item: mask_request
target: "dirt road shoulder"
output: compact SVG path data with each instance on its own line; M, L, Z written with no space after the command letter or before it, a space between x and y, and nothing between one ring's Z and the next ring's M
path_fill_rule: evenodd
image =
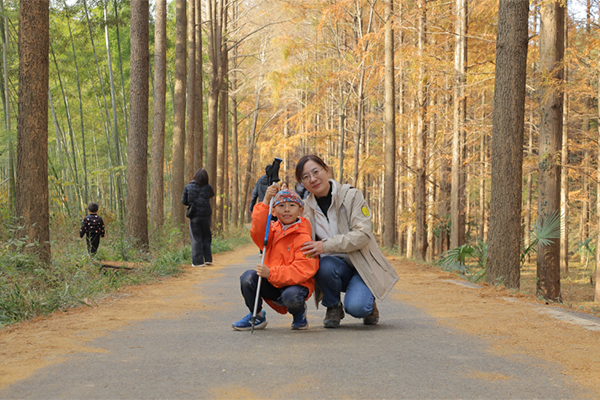
M397 260L391 261L401 277L392 295L397 299L426 310L442 324L479 337L489 342L492 350L497 355L517 357L521 354L530 355L546 361L561 364L562 373L573 377L576 381L600 395L600 331L587 329L580 325L557 319L544 311L557 307L502 287L484 286L471 287L458 284L456 276L425 264Z

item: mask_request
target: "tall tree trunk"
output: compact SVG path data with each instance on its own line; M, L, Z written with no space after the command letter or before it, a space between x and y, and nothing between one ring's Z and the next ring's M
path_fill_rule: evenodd
M345 138L345 125L346 117L345 102L341 102L345 105L340 107L339 116L339 125L338 127L340 140L339 149L339 173L338 180L342 183L344 183L343 177L344 169L344 154L345 144L344 146ZM343 96L343 92L340 96L342 98Z
M563 120L563 127L561 149L561 159L560 202L561 218L560 249L560 270L568 273L568 249L569 245L568 240L568 227L567 227L569 208L568 201L569 196L568 169L568 123L568 94L565 90L563 94L564 98ZM564 29L564 34L565 50L568 46L568 25L566 22L563 27ZM568 84L568 69L565 65L565 83Z
M425 0L419 0L417 4L419 9L418 36L418 57L419 61L418 72L417 95L417 120L415 174L415 221L416 257L421 260L426 260L427 241L426 222L427 199L426 176L427 120L427 111L428 101L426 68L424 59L426 42L426 28L427 6Z
M14 159L14 153L12 137L11 116L8 73L7 52L7 48L9 40L8 29L8 18L6 15L4 8L4 1L0 0L0 11L2 14L2 27L3 67L4 75L3 73L4 86L2 94L4 98L5 124L8 142L8 156L9 160L8 165L8 189L9 215L14 217L15 207L15 182Z
M527 193L526 198L524 226L524 238L523 242L525 246L528 246L530 242L531 218L532 202L533 180L533 175L530 170L527 175ZM529 121L530 121L528 133L528 153L530 157L533 157L533 132L534 128L533 109L530 112ZM530 254L528 253L525 258L525 262L530 262Z
M415 201L414 187L409 183L413 181L411 168L406 168L407 176L406 183L407 181L407 207L410 220L407 222L406 251L406 257L410 259L413 257L414 243L414 222L413 217ZM409 166L414 165L415 153L415 137L414 124L411 120L408 131L409 133L407 156L407 162ZM414 98L411 106L414 110Z
M24 251L37 254L45 265L49 265L51 258L49 219L48 150L48 99L49 77L49 1L44 0L24 1L20 2L19 23L19 80L17 130L16 215L22 219L17 223L25 227L19 232L28 243L37 243L37 246L24 246Z
M395 113L394 58L393 21L393 0L385 0L385 7L385 89L385 160L384 183L384 218L386 222L383 231L383 245L391 249L395 243L396 229L396 196L395 189L396 150ZM358 142L354 145L358 147Z
M128 235L135 240L140 248L148 247L147 182L148 118L149 76L149 0L131 0L131 62L130 95L130 123L132 128L129 135L128 146L127 191L127 213L126 218Z
M243 182L243 186L241 207L243 211L247 210L246 204L249 199L248 196L249 194L250 180L252 176L252 166L255 147L255 139L260 102L262 86L260 82L257 82L256 87L256 93L255 106L253 112L253 117L250 131L248 135L248 151L244 177ZM261 76L258 80L262 80Z
M226 151L228 144L227 119L228 107L228 96L226 79L227 69L227 51L224 49L222 53L223 60L221 66L221 72L223 75L222 81L225 83L221 86L219 105L219 132L217 154L217 186L218 188L216 200L216 222L222 231L224 228L224 216L225 212L224 208L226 203L225 195L226 179L226 166L227 162L226 155Z
M153 120L152 149L151 163L150 212L151 226L154 230L162 227L164 222L164 168L165 144L166 94L166 0L156 0L155 13L155 36L154 67L155 71L154 86Z
M195 151L194 158L195 170L203 167L204 122L203 78L203 65L202 26L202 0L194 0L196 3L195 43L196 47L195 56L195 87L194 91L195 95L195 117L194 130L195 128L194 141Z
M238 56L238 48L236 44L231 51L233 51L231 63L231 91L230 95L231 101L231 110L232 152L232 182L231 205L231 222L232 226L237 227L243 219L240 213L240 190L238 136L237 105L237 78ZM237 29L237 22L239 15L239 3L234 3L232 10L233 29ZM284 137L287 125L284 126Z
M215 193L218 193L220 189L217 184L217 157L218 135L218 105L220 92L222 83L220 71L222 59L221 54L223 45L222 40L222 27L223 0L208 0L209 11L208 30L208 53L211 66L210 80L208 87L208 122L207 145L206 160L205 167L209 176L209 182L213 182Z
M196 110L195 105L196 95L195 97L196 81L195 72L196 60L195 53L196 49L195 40L196 33L195 24L195 0L188 0L188 7L187 38L188 42L188 68L186 104L187 120L185 151L185 183L190 182L194 177L196 171L194 158L195 154L195 112Z
M479 228L477 236L481 242L484 240L485 213L486 207L486 199L485 192L486 188L485 181L487 175L486 162L486 135L482 134L480 138L479 158L480 164L479 187L479 213L478 217L479 223L478 229Z
M587 136L590 131L590 122L588 118L585 118L583 129L584 134L581 145L582 145L584 154L581 167L582 172L581 206L581 210L579 228L579 241L583 242L589 237L589 230L588 226L589 222L590 202L590 186L588 176L589 170L590 158L587 140ZM586 263L587 259L587 255L584 250L580 255L580 263ZM591 111L591 108L586 109Z
M225 227L225 207L227 203L226 195L227 189L227 167L228 128L227 124L228 116L228 53L226 38L227 34L228 14L226 6L221 17L222 35L223 39L219 72L221 85L219 105L219 132L217 152L217 194L216 199L217 207L216 220L223 231Z
M440 229L439 254L441 254L448 250L450 243L450 230L449 232L451 218L450 214L451 206L451 162L449 159L447 150L444 153L445 157L441 157L441 164L439 170L439 176L438 180L440 187L438 214L440 221L440 225L443 229ZM444 114L448 116L450 107L450 84L449 82L450 78L447 74L444 83ZM451 142L452 136L447 134L450 131L448 118L443 118L443 149L447 149L451 149Z
M549 1L541 5L540 22L540 62L541 74L550 78L541 85L541 113L538 169L539 173L538 218L543 222L548 218L560 212L560 155L562 139L562 126L563 96L561 86L563 78L564 38L564 22L565 10L560 1ZM543 298L561 301L560 273L560 240L554 240L552 244L545 246L541 243L538 247L537 268L537 291Z
M520 264L521 230L523 139L528 30L529 0L500 0L497 42L496 49L496 73L492 136L492 174L490 212L490 227L486 281L493 284L502 283L511 288L520 288Z
M364 79L365 73L364 68L361 71L359 83L357 90L356 120L356 126L354 136L354 170L352 183L355 187L359 187L358 183L360 167L360 143L363 132L364 118L363 112L364 110ZM387 68L386 73L387 75Z
M600 251L597 249L600 249L600 235L597 235L596 248L596 262L595 264L596 268L595 277L595 291L594 300L596 303L600 303ZM597 193L600 194L600 163L598 163L597 168ZM600 195L597 195L597 213L598 223L600 227ZM597 125L598 133L598 154L600 154L600 124ZM597 57L597 69L596 73L600 76L600 54ZM597 82L597 98L600 99L600 79ZM597 109L597 117L600 122L600 106Z
M465 243L465 222L464 207L465 197L464 158L466 112L467 102L465 90L466 80L467 49L468 16L466 0L456 0L455 42L454 77L454 117L452 153L451 218L451 247L457 247Z
M176 23L175 66L175 82L173 106L174 110L173 133L172 178L172 191L171 195L172 207L172 220L178 224L184 224L184 208L181 202L181 197L185 185L184 180L185 132L186 100L185 89L186 91L186 34L187 30L186 7L186 0L176 0Z

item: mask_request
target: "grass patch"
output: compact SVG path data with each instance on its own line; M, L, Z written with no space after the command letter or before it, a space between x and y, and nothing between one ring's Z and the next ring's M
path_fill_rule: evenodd
M183 268L191 263L191 251L188 234L175 227L168 226L152 235L150 251L140 251L126 236L117 223L110 223L107 236L101 242L96 259L116 261L136 261L143 262L140 267L130 271L100 271L99 266L89 258L84 240L78 238L78 227L74 223L55 222L51 227L52 237L52 264L45 267L37 258L22 251L24 244L17 239L14 231L6 236L0 251L0 326L20 321L85 304L84 299L92 301L127 286L151 283L162 277L177 275ZM229 229L226 235L213 235L213 254L232 250L251 241L247 228Z

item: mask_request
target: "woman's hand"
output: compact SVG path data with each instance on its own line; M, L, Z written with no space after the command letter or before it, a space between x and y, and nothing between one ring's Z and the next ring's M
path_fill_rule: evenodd
M263 264L259 264L256 269L258 276L259 276L266 279L270 276L270 271L269 267Z
M266 191L265 194L263 201L264 204L269 205L269 203L272 197L276 195L279 190L279 188L277 184L272 184L274 185L269 186Z
M324 253L323 242L321 241L315 241L313 242L306 242L302 245L301 250L307 257L314 258Z

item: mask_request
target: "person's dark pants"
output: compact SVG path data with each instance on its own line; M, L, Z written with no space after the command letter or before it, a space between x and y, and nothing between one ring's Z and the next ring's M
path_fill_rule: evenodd
M261 282L260 294L258 302L257 313L262 310L263 298L273 301L286 307L290 314L294 315L305 310L305 299L308 294L308 288L298 285L294 285L281 288L274 287L268 280L263 278ZM258 276L256 270L247 270L240 276L241 291L248 309L253 313L256 294L258 283Z
M211 247L212 237L210 227L211 223L211 219L210 215L205 217L193 217L189 222L190 237L192 252L192 265L201 265L212 261L212 254Z
M101 235L99 234L89 235L89 233L86 237L87 248L90 255L95 255L98 249Z

